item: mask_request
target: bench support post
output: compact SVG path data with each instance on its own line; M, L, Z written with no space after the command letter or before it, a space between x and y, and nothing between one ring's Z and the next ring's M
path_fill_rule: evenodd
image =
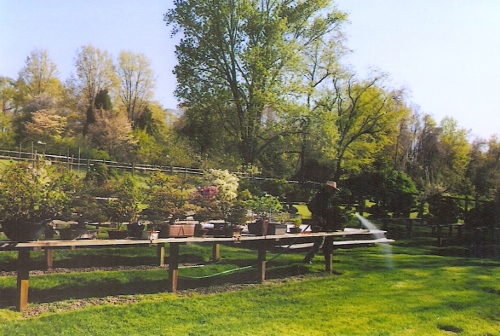
M180 248L178 243L170 243L169 254L169 265L168 274L169 274L168 281L168 291L176 294L178 279L178 274L179 256L179 252Z
M21 312L26 311L28 304L29 277L30 249L20 249L18 252L18 267L17 282L18 300L16 303L17 310Z
M330 274L332 273L333 269L333 236L328 236L326 237L325 238L324 247L325 267L325 271Z
M266 249L265 245L261 243L260 245L259 243L258 254L258 261L257 259L258 265L258 274L259 278L258 279L259 283L264 283L266 275Z
M219 262L220 260L220 244L214 242L212 246L212 262Z
M45 250L46 268L48 270L52 270L53 268L53 249L51 248L45 248Z
M162 267L166 264L164 263L165 251L165 244L163 243L161 243L157 245L157 252L158 264L161 268Z

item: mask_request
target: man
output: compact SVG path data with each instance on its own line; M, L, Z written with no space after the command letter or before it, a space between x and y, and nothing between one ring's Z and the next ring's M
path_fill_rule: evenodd
M322 187L315 195L308 204L308 208L312 215L311 222L311 229L314 230L329 232L342 229L342 226L344 222L342 211L340 208L337 196L339 190L337 187L336 182L328 181ZM318 237L318 239L313 246L304 259L304 263L310 263L316 254L324 246L325 237Z

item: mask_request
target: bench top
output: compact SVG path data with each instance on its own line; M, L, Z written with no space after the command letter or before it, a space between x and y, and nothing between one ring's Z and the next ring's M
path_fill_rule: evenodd
M270 235L263 236L247 235L242 235L236 238L230 237L225 238L205 237L169 238L149 240L133 239L91 239L69 240L45 240L26 242L0 241L0 250L11 250L41 248L59 248L80 247L113 246L123 246L172 243L210 243L219 242L262 241L276 241L285 240L290 238L307 239L314 237L341 236L346 236L365 235L371 232L368 230L360 230L355 230L331 232L304 233L294 234Z

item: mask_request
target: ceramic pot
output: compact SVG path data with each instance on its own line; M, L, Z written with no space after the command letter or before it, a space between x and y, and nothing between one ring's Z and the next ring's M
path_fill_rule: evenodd
M44 233L46 225L46 221L41 221L39 222L2 222L2 227L3 231L8 238L13 241L21 242L36 241Z

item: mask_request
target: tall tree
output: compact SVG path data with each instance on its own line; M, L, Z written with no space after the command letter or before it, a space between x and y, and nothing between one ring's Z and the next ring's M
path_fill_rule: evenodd
M330 89L325 91L323 99L319 101L318 107L327 119L321 119L321 126L326 139L333 139L334 143L325 155L332 159L333 167L331 178L337 181L347 172L356 172L372 163L380 151L389 143L393 141L397 134L397 127L404 113L397 105L394 98L399 92L389 91L383 87L383 76L375 76L368 80L358 80L352 75L345 76L341 74L332 78L332 85ZM337 133L337 137L328 136L328 132Z
M58 78L59 74L56 65L50 58L47 50L34 49L27 58L24 67L20 70L18 79L16 85L20 95L19 99L24 102L34 97L45 94L46 95L59 96L62 92L62 85Z
M440 124L442 130L440 140L443 151L443 159L440 161L441 165L439 170L443 180L446 180L447 187L455 191L461 191L464 186L464 178L471 158L470 155L471 147L468 141L468 130L459 127L457 121L450 117L445 117Z
M129 51L122 51L119 56L117 69L120 82L120 97L122 102L126 109L129 120L134 124L149 102L153 97L153 93L155 86L155 78L154 78L150 60L142 53L136 54Z
M75 61L77 80L77 85L86 102L86 129L95 117L94 114L96 97L100 91L105 90L111 91L115 88L116 80L116 75L112 59L107 51L103 51L90 45L82 46L77 52Z
M263 112L270 107L276 111L281 111L279 105L289 89L290 71L295 70L301 54L312 42L333 31L345 20L345 14L331 7L328 0L295 1L255 0L231 0L222 2L213 0L174 0L175 7L165 14L165 20L172 28L172 34L183 33L183 37L176 49L178 64L174 70L178 83L176 94L187 109L198 107L198 111L216 115L214 122L230 135L242 161L246 164L254 164L261 152L277 135L267 136L263 130Z

